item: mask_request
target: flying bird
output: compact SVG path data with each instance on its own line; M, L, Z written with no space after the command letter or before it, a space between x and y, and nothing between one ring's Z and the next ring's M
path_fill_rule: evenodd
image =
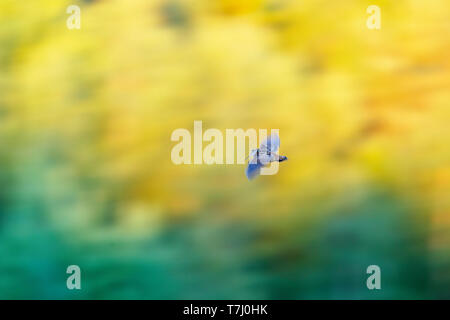
M281 162L287 160L287 156L282 156L277 154L280 144L280 140L278 134L272 134L263 141L258 149L253 149L247 159L250 159L247 166L246 171L246 175L249 181L260 174L260 169L265 166L272 162L276 161Z

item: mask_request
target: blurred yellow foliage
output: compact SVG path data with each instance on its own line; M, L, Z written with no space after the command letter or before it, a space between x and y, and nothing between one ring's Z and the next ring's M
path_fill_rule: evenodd
M450 132L450 25L448 0L421 1L417 0L378 1L382 14L382 30L368 30L366 8L373 3L363 0L331 1L197 0L60 1L46 0L24 1L4 0L0 4L0 153L3 176L13 177L14 187L2 179L2 198L14 197L19 202L28 197L44 199L46 216L57 223L91 226L102 219L110 219L128 231L151 229L181 217L213 213L225 219L264 221L290 224L290 215L304 221L335 214L325 206L349 202L349 209L372 188L381 188L416 207L434 223L432 230L448 230L450 210L449 196ZM178 128L192 129L193 120L202 120L204 128L280 128L281 152L289 157L276 176L264 177L250 183L245 179L244 166L176 166L170 161L171 132ZM71 3L81 6L81 30L66 29L67 7ZM447 243L449 237L432 231L429 235ZM301 215L316 205L315 216Z

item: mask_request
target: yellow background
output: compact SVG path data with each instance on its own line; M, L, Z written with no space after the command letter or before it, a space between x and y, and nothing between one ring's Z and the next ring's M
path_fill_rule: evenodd
M269 299L450 298L450 194L450 4L447 0L305 1L225 0L29 1L1 0L0 5L0 298L98 298ZM180 127L193 131L193 120L203 120L203 129L249 128L280 129L281 153L290 159L280 164L280 173L247 182L243 165L174 165L170 159L172 131ZM69 291L65 286L67 265L78 264L82 271L82 291ZM366 267L372 264L381 266L382 291L371 291L366 288ZM68 30L66 8L73 3L81 8L81 30ZM378 5L381 10L381 30L371 30L366 27L368 5Z

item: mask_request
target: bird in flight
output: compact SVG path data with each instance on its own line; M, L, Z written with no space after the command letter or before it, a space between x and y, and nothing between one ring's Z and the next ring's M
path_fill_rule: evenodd
M276 153L278 151L280 144L280 140L278 134L272 134L268 137L259 145L261 146L257 149L253 149L247 159L250 159L247 166L246 171L246 175L249 181L260 174L260 169L265 166L272 162L276 161L281 162L287 160L287 156L281 156Z

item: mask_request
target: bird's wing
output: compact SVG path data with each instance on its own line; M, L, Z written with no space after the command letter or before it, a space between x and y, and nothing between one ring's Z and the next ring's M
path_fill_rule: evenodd
M251 163L249 162L247 167L246 170L246 175L249 180L250 180L259 175L260 174L260 170L263 166L259 161L256 163Z
M258 150L259 149L253 149L250 153L248 157L245 160L251 159L248 161L251 163L256 163L256 157Z
M273 133L264 140L263 141L260 146L261 151L277 152L277 151L279 148L280 144L280 140L278 134L274 133Z

